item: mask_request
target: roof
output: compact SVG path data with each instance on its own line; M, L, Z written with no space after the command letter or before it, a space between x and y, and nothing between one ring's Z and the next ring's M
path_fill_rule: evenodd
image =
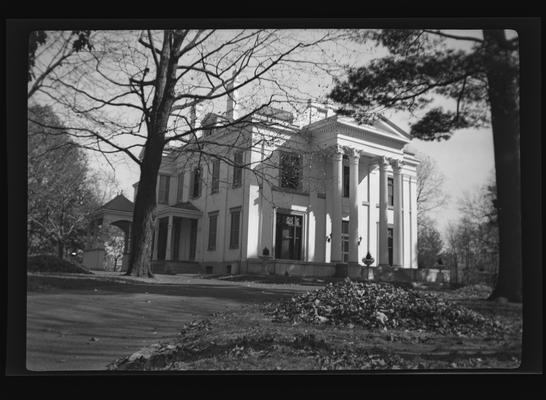
M170 207L173 207L187 210L194 211L201 211L191 203L189 202L180 202L176 204Z
M120 194L102 206L99 210L112 210L128 212L133 212L134 204L129 200L122 194Z
M269 106L266 106L261 109L257 111L256 110L256 114L268 117L274 118L287 122L292 123L294 118L292 113L290 112Z

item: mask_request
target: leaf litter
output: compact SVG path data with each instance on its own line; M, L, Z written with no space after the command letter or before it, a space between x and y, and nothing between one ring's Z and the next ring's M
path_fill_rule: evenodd
M330 283L323 288L305 293L278 304L269 304L265 309L266 314L272 316L273 321L280 322L322 324L342 326L350 328L356 325L371 329L402 329L430 331L442 334L465 335L502 335L505 331L498 320L483 315L464 306L430 293L426 293L385 282L358 282L346 279L336 283Z

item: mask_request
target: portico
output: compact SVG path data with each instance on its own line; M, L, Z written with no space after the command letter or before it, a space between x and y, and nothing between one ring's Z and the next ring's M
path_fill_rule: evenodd
M336 146L331 149L331 163L333 182L331 200L332 205L331 216L331 263L343 263L342 251L343 197L343 187L342 176L344 155L349 159L349 190L348 207L349 211L348 232L348 263L354 265L362 263L359 257L359 248L366 227L360 225L360 215L362 202L360 198L359 184L362 178L359 174L361 156L369 160L366 167L372 170L376 168L379 170L379 188L378 265L383 266L393 265L399 267L403 266L403 237L402 182L403 176L402 172L403 160L382 156L376 157L353 147ZM389 259L388 236L389 222L388 213L389 207L393 210L393 223L391 224L393 231L393 263ZM391 208L388 201L388 180L389 166L393 177L392 191L395 202Z

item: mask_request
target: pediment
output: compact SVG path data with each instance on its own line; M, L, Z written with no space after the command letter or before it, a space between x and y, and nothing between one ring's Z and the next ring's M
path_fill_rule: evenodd
M373 126L379 129L392 134L406 139L411 140L411 135L398 126L393 122L385 117L380 115L374 120Z
M374 121L368 124L364 124L358 123L355 119L346 117L338 117L337 122L349 128L355 132L361 131L364 134L372 134L389 139L407 143L411 140L411 136L406 132L391 121L382 116L378 116Z

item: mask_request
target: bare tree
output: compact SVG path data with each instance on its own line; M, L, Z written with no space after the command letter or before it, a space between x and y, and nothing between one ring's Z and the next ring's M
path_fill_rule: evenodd
M118 269L118 262L122 260L124 254L125 246L125 237L122 231L118 228L114 226L110 225L106 232L107 239L104 244L105 253L110 262L107 264L112 266L112 271L118 271L121 267L121 263Z
M443 174L438 169L437 163L434 159L427 155L420 153L417 155L421 163L417 166L417 208L419 225L422 225L425 214L446 204L448 197L443 191L443 185L445 178Z
M301 57L301 50L319 45L330 39L330 33L299 37L288 32L275 30L249 30L227 31L205 30L175 30L147 31L100 32L93 36L93 50L78 52L73 61L52 70L48 76L49 84L39 86L40 96L63 107L70 119L69 132L78 139L81 146L105 155L123 154L140 167L140 180L135 202L131 242L132 246L127 274L151 277L150 259L157 176L166 146L177 146L183 151L203 152L201 136L203 128L193 123L192 111L199 107L210 112L237 92L245 94L238 98L240 108L247 111L238 116L226 115L215 123L215 129L238 127L259 111L274 104L289 103L294 107L302 102L302 93L291 94L279 81L291 72L293 77L299 68L309 62Z
M482 272L487 272L494 278L498 272L497 258L499 253L499 243L498 228L496 216L497 212L495 207L496 199L494 176L491 176L489 182L484 185L475 193L465 193L459 200L459 206L462 216L460 220L448 227L447 234L448 250L455 265L459 262L463 263L467 277Z
M49 79L54 71L61 68L73 55L82 50L86 49L91 50L92 48L90 31L61 31L55 32L32 31L29 38L28 56L28 80L29 84L27 96L30 99L40 88L48 85Z

